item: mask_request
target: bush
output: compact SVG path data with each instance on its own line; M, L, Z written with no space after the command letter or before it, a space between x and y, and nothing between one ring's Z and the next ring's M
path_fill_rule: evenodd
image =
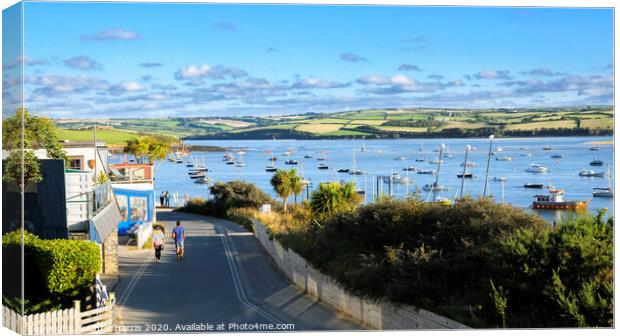
M487 198L476 199L465 198L449 207L413 199L399 200L384 198L372 204L322 217L308 216L309 205L291 208L290 214L277 214L265 219L259 217L278 241L300 254L315 266L333 277L353 293L375 299L387 298L397 303L413 304L476 327L498 327L611 326L613 294L613 221L603 223L602 216L578 219L554 228L540 217L511 206L498 204Z
M255 209L264 204L273 204L274 202L272 198L253 184L242 181L233 181L225 183L219 182L215 183L210 189L213 196L212 200L207 201L202 198L193 198L188 201L186 205L178 209L177 211L228 218L232 214L234 214L234 210L240 208Z
M101 260L99 247L94 242L62 239L43 240L28 232L24 232L24 240L25 264L26 300L34 304L48 300L57 303L70 304L71 298L79 295L92 284L96 275L100 270ZM3 235L3 250L10 254L21 248L21 231L17 230ZM10 297L6 299L15 299Z

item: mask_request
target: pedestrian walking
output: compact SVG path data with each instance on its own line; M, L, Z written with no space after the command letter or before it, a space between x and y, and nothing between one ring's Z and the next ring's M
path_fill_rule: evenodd
M171 196L169 192L167 190L165 193L165 207L169 208L170 206L170 200Z
M184 248L185 230L183 226L181 224L180 220L176 220L176 226L173 230L172 232L172 236L175 242L176 252L177 256L177 260L182 260L184 256Z
M163 190L160 195L160 207L163 207L164 205L165 197L165 193Z
M159 225L155 225L152 237L153 246L155 251L155 257L157 262L160 262L161 256L161 252L164 248L164 243L165 235L163 231L163 228Z

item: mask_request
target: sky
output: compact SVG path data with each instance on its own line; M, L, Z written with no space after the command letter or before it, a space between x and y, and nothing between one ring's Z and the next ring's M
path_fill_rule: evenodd
M4 85L10 88L11 72L24 64L24 97L26 106L34 113L56 118L109 118L132 117L277 115L312 112L329 112L369 108L411 107L506 108L613 104L613 9L364 6L95 3L49 3L25 2L24 7L24 55L3 58ZM3 95L4 100L15 98L5 89Z

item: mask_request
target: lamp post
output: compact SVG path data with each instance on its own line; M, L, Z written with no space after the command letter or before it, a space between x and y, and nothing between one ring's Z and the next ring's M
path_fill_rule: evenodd
M432 187L433 202L435 201L436 197L437 190L439 186L439 176L440 172L441 162L442 153L446 148L445 144L442 143L440 146L440 150L439 151L437 167L436 178L434 185Z
M488 186L488 176L492 151L492 147L493 143L494 135L490 135L489 137L490 141L487 163L486 167L485 180L483 195L483 197L485 197L487 192Z
M467 165L468 157L468 153L471 149L471 147L472 146L468 145L466 147L464 163L463 164L463 170L461 184L460 193L460 197L458 198L462 198L463 196L464 183L465 179Z

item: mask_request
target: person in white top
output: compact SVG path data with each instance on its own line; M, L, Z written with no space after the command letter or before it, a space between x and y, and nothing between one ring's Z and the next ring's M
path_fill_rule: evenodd
M154 231L153 229L152 238L153 245L155 252L155 257L157 262L160 262L161 254L162 249L163 251L165 235L163 231L161 226L157 225L158 226L154 226Z

